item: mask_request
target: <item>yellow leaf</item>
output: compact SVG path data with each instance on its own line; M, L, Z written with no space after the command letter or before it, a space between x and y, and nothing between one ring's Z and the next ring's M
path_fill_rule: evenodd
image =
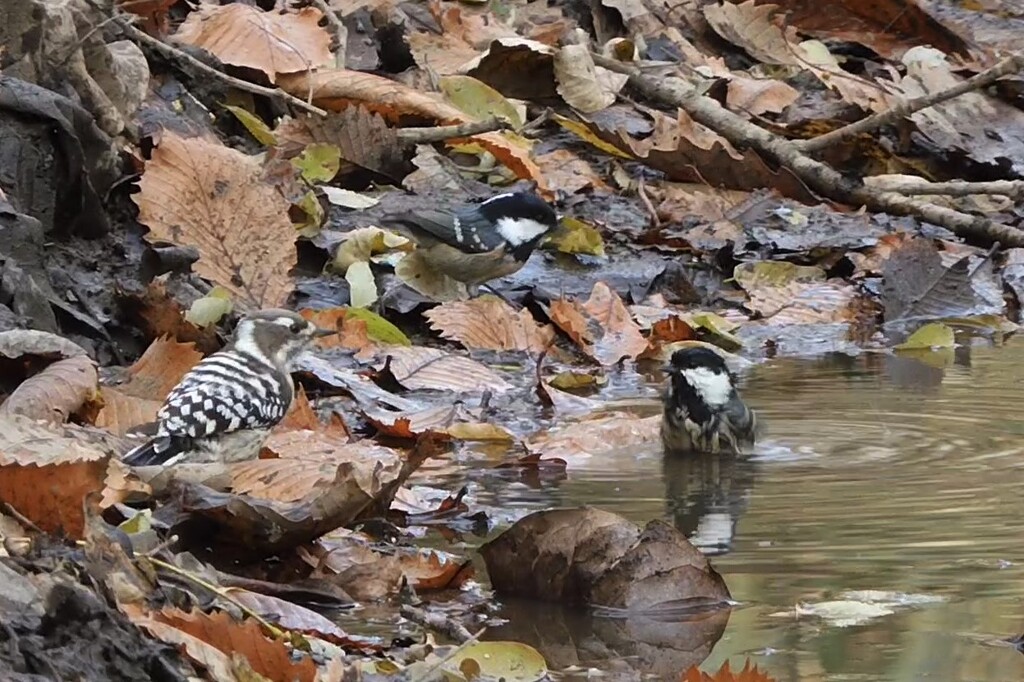
M266 146L273 146L277 144L277 139L273 132L263 120L251 112L241 107L232 105L223 105L229 112L233 114L236 118L257 141Z
M405 334L397 327L379 315L363 308L349 308L346 312L347 318L364 321L366 325L368 337L382 343L391 345L412 346L411 342Z
M515 107L499 92L482 82L469 76L459 75L452 75L441 78L439 84L443 93L456 107L468 115L479 120L495 117L508 122L517 129L523 126L523 121Z
M291 164L300 171L303 178L310 183L323 183L328 182L336 176L340 168L341 158L341 152L337 145L322 143L310 143L304 149L300 156L292 159Z
M937 322L924 325L917 330L904 342L894 347L898 350L924 350L938 348L952 348L955 344L955 335L953 329L942 323Z
M345 274L345 278L348 282L350 287L350 300L352 308L364 308L374 303L378 298L378 294L375 280L368 261L360 261L350 265Z
M603 238L598 230L584 222L574 218L567 217L562 219L558 229L548 240L558 251L571 254L580 253L598 256L605 256Z
M553 119L563 128L574 134L598 149L613 156L626 159L633 159L633 156L613 145L603 140L594 134L586 124L576 121L567 118L556 114Z
M194 301L184 316L185 320L201 328L218 322L226 315L231 312L233 305L230 291L218 285L214 287L206 296Z

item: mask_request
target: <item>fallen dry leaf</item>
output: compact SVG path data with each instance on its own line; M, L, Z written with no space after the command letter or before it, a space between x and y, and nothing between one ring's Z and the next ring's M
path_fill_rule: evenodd
M553 64L555 77L558 82L557 90L564 100L575 109L585 113L591 113L602 110L615 102L617 93L625 86L628 76L595 66L588 47L584 45L567 45L560 48L555 55Z
M858 296L852 286L838 279L825 280L825 271L815 266L801 266L782 261L762 261L739 264L734 271L735 282L746 291L749 297L747 307L767 319L774 325L826 323L848 321L856 317Z
M21 416L9 415L0 417L0 498L45 531L55 533L62 531L75 540L82 538L84 529L83 502L88 493L103 491L109 454Z
M262 594L241 588L228 588L224 591L234 600L246 606L257 613L263 614L276 625L291 632L296 632L313 636L342 646L351 645L356 641L337 625L324 616L307 608L278 597Z
M554 330L548 325L539 325L527 309L517 311L499 298L492 296L482 296L471 300L448 302L434 308L425 313L432 329L439 332L443 338L456 340L469 349L484 349L504 351L526 351L539 354L548 348L554 338Z
M67 421L70 415L78 411L85 402L95 397L98 387L98 376L96 363L88 356L75 356L55 362L20 384L0 405L0 417L17 414L34 420L41 420L53 423L62 423Z
M318 9L311 7L292 12L264 12L257 7L238 3L222 5L201 4L197 10L190 13L173 37L177 41L205 49L226 64L251 68L264 72L273 84L278 75L315 69L332 61L330 49L330 35L317 24L325 17Z
M282 305L291 293L293 283L288 274L295 262L295 231L288 217L288 201L260 180L262 168L260 160L201 138L184 138L166 130L142 177L139 194L132 196L139 208L139 221L151 228L147 239L198 248L201 257L194 265L195 271L232 292L241 303L259 308Z
M575 300L560 299L552 302L550 308L551 319L590 357L604 365L612 365L625 358L634 359L645 351L649 345L620 297L604 282L596 282L589 298L585 304Z
M728 660L724 662L717 672L710 674L703 672L696 666L692 666L683 673L680 682L775 682L775 680L766 673L762 672L747 659L742 669L735 673L731 670Z
M452 589L457 589L474 575L472 560L462 559L446 552L428 549L410 548L403 548L398 554L399 565L403 573L417 591Z
M427 432L445 433L458 440L511 442L515 440L514 436L499 426L482 422L460 403L450 406L437 406L414 412L394 412L377 409L373 410L364 408L363 412L368 421L384 435L400 438L413 439Z
M634 414L616 412L603 414L595 418L584 419L536 434L527 441L528 450L541 453L545 458L558 457L569 461L598 456L610 450L639 447L649 443L660 442L659 430L660 415L638 419Z
M154 280L148 284L142 293L127 296L123 304L128 320L137 325L147 338L169 337L177 341L194 343L197 349L204 353L211 353L218 349L220 344L216 337L217 327L213 325L200 328L185 319L185 312L177 301L170 295L162 281Z
M396 595L401 585L403 574L398 558L392 553L385 554L374 550L368 537L360 533L340 530L320 539L308 547L299 547L298 555L314 569L311 577L322 579L341 588L355 600L372 601Z
M390 359L389 367L393 376L401 385L410 390L432 389L437 390L448 390L456 392L507 391L513 386L487 366L470 358L451 354L439 349L420 347L393 347L387 350L387 355ZM384 368L382 363L378 370Z

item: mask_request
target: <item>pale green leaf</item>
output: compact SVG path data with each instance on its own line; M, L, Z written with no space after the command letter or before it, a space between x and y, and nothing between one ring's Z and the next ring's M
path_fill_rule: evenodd
M366 209L374 206L379 203L379 199L349 190L328 186L324 186L320 188L324 193L331 204L351 209L360 210Z
M310 183L319 183L328 182L336 176L340 168L341 160L341 153L339 148L335 145L323 143L309 143L299 156L291 160L292 165L299 170L303 178Z
M534 682L544 679L548 674L546 662L543 656L534 648L522 643L509 641L477 641L463 647L445 661L441 668L445 678L452 681L463 682L474 678L485 679L502 679L508 682Z
M318 234L325 216L322 206L314 191L311 190L306 192L297 205L302 210L303 218L303 222L295 226L301 235L305 237L310 238Z
M894 347L898 350L923 350L937 348L952 348L955 344L955 335L952 328L943 323L937 322L924 325L917 330L904 342Z
M355 308L364 308L374 303L379 298L375 281L369 262L365 261L360 261L349 265L344 277L350 286L350 296L351 306Z
M346 318L361 320L366 323L368 337L373 340L390 345L412 346L412 344L408 337L396 326L379 315L364 308L349 308L346 312Z
M194 301L184 316L185 320L201 328L217 323L226 315L231 312L233 305L230 291L221 286L217 285L206 296Z
M352 230L346 234L346 239L337 249L331 267L336 272L345 273L351 265L357 262L368 262L373 255L397 248L401 248L411 246L409 240L392 232L386 231L376 227L366 227Z
M598 256L605 256L603 239L599 231L593 227L575 218L567 217L560 222L559 229L547 239L558 251L571 254L580 253Z
M523 126L523 121L515 107L501 93L482 82L469 76L459 75L452 75L441 78L439 84L442 91L454 106L475 119L482 120L494 117L504 120L517 129Z
M277 139L273 132L263 120L251 112L241 107L232 105L223 105L229 112L233 114L252 136L252 137L265 146L273 146L277 144Z

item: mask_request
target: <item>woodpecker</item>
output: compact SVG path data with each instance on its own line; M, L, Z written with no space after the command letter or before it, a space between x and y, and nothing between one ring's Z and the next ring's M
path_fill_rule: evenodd
M191 462L240 461L256 458L271 428L285 416L293 399L294 387L291 371L294 360L311 345L314 338L335 333L331 330L323 330L294 312L281 309L268 309L247 315L239 321L230 343L223 349L205 358L189 371L172 390L157 413L155 434L146 442L128 452L122 459L131 466L170 464L184 460Z
M721 356L713 350L701 347L692 347L675 351L666 369L669 375L668 385L663 397L663 412L661 424L661 439L666 452L681 453L689 452L718 453L723 450L739 454L741 449L753 445L757 424L756 413L741 400L735 387L735 380Z
M557 227L558 220L554 209L540 197L529 192L502 193L478 204L467 204L453 211L423 209L386 215L381 222L408 234L417 244L416 252L427 268L466 285L471 295L475 294L478 287L488 281L509 275L521 269L542 239Z

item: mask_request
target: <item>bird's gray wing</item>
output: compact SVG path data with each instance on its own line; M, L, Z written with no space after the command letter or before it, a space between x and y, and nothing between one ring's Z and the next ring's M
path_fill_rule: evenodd
M383 218L381 222L385 225L393 225L399 228L405 227L412 237L422 243L425 237L430 240L441 242L470 253L483 253L491 251L503 245L504 241L492 228L487 219L474 207L470 206L462 209L455 213L430 209L391 214Z

